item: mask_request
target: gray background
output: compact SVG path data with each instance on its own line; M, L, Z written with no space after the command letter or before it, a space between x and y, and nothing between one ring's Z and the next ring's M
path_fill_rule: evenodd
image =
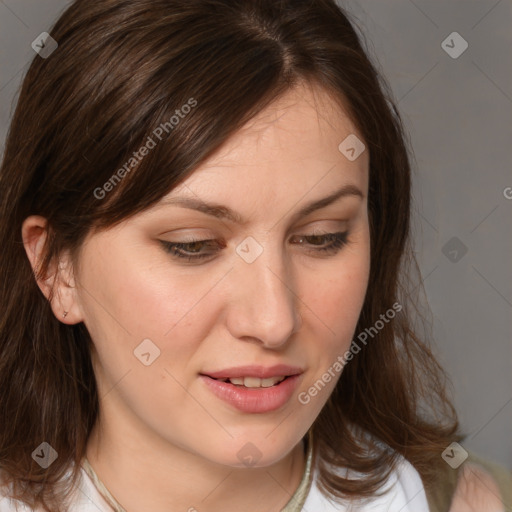
M504 191L512 185L512 51L512 5L510 0L423 0L344 0L339 3L356 16L358 25L368 39L370 54L388 80L406 124L415 156L414 194L414 238L423 281L432 313L438 355L452 379L456 404L467 439L462 445L512 469L512 287L512 200L505 197ZM40 33L49 29L58 15L69 2L61 0L0 0L0 148L2 152L10 118L21 80L34 54L30 44ZM440 45L454 31L459 33L470 46L455 60ZM459 49L459 42L448 40L447 44Z

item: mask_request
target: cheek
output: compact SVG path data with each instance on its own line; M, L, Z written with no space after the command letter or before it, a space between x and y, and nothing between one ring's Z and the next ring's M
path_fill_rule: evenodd
M369 256L363 251L358 254L353 253L351 258L345 258L344 264L336 263L329 272L318 276L314 284L308 283L305 289L310 291L304 298L309 321L307 330L302 334L308 339L313 339L315 343L304 343L303 348L307 353L307 359L309 363L309 373L297 397L300 404L305 405L304 412L312 420L317 417L333 390L343 370L346 354L351 345L367 289L369 272Z
M194 416L201 414L196 403L189 400L182 386L187 388L195 376L189 370L201 341L209 333L202 299L220 278L212 274L202 279L193 279L177 272L170 276L169 267L130 264L120 258L107 260L91 257L80 279L84 291L81 297L86 318L84 322L92 338L96 352L93 356L97 379L102 392L112 398L114 394L109 391L115 388L117 393L130 408L141 416L155 422L154 427L164 423L178 407Z
M316 346L321 345L321 350L317 348L318 357L322 358L323 365L331 363L339 354L344 352L350 345L363 304L368 284L369 272L369 245L361 245L355 250L348 247L345 255L329 267L325 267L320 273L316 272L309 275L308 282L303 283L305 292L301 297L304 303L306 313L311 320L310 324L315 326L313 335L317 341Z
M204 313L204 299L223 275L210 272L195 280L191 274L193 270L177 270L171 265L153 264L142 258L133 257L130 261L121 257L106 257L98 253L84 260L88 262L81 278L84 290L81 296L85 317L84 322L93 340L103 365L112 370L115 375L141 363L135 359L139 345L148 338L156 346L152 349L158 356L154 365L170 369L182 367L197 349L199 341L208 335L208 327ZM152 347L151 343L146 342L145 346Z

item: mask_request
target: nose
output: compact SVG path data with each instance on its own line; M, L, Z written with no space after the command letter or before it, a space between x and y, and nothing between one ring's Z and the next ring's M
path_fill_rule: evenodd
M293 266L287 263L281 250L266 246L258 258L251 263L240 259L231 273L232 299L227 317L228 327L231 333L235 338L248 341L255 341L268 348L276 349L286 344L292 334L299 330L302 324L302 318L298 309L300 301L294 286Z

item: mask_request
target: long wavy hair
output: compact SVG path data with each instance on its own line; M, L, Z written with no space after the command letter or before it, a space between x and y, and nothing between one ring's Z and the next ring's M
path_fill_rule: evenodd
M99 410L97 389L90 357L92 340L84 324L64 325L53 315L49 300L39 289L35 277L44 276L65 249L77 264L81 244L89 232L108 228L152 206L188 176L247 121L300 81L322 86L333 98L347 107L365 142L370 158L368 206L371 242L370 282L355 332L371 328L396 301L404 306L345 367L332 395L311 428L321 491L331 497L367 497L376 492L402 455L418 470L426 487L435 485L442 462L441 453L450 442L459 438L457 417L447 392L447 377L433 355L429 328L420 336L419 327L427 324L416 299L423 287L412 279L418 269L411 244L411 150L389 86L377 71L355 22L332 0L77 0L64 11L50 32L58 47L45 58L36 54L23 81L7 139L0 174L0 283L0 410L0 468L14 498L47 511L58 512L79 475L79 466ZM34 214L47 218L49 231L40 268L33 272L20 236L23 219ZM45 440L59 453L57 459L45 470L30 455ZM142 160L129 161L159 126L166 126L161 141ZM332 467L350 468L363 474L360 480L348 480ZM170 118L191 100L198 103L171 127ZM100 192L124 164L125 171L107 196ZM63 478L71 466L71 477Z

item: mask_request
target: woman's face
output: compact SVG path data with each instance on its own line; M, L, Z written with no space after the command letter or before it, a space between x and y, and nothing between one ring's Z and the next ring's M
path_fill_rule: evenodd
M331 393L340 375L332 366L350 346L368 285L370 247L367 202L369 157L365 150L354 161L350 145L354 135L362 139L348 117L320 90L301 87L291 91L257 116L157 205L110 230L90 235L81 249L79 274L75 274L77 308L94 342L93 364L98 382L102 420L111 423L108 430L137 437L143 443L169 444L212 461L233 466L272 464L287 455L307 432ZM322 205L322 200L345 188L347 193ZM232 376L236 384L219 379ZM273 387L276 378L289 376ZM316 382L319 392L308 392ZM332 233L345 233L338 236L323 236Z

